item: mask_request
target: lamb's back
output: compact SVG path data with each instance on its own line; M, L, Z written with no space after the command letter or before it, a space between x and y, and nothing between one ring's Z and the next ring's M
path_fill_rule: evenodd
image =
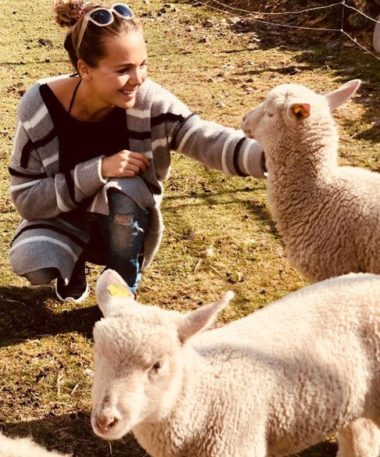
M253 367L262 357L280 362L297 358L302 352L302 357L314 357L321 347L321 357L329 358L331 354L341 350L345 353L350 351L350 344L369 345L371 351L375 347L380 350L380 336L377 331L380 320L380 276L369 274L350 274L326 280L301 289L237 321L201 334L194 339L193 345L202 354L209 358L218 358L229 361L243 359Z
M242 319L217 329L205 333L196 339L195 348L213 365L220 368L220 376L224 376L229 387L229 397L254 416L259 410L266 418L266 433L272 446L271 455L281 455L281 448L285 447L293 453L303 448L305 442L316 443L329 434L336 431L337 423L348 423L365 409L380 412L380 400L376 402L372 398L380 398L380 380L377 368L380 356L380 277L367 274L355 274L323 281L296 292ZM368 394L371 390L376 391L374 396ZM371 405L365 404L371 398Z

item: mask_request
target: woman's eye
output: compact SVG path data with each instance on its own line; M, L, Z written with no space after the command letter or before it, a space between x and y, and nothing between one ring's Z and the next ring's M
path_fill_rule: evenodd
M119 70L118 73L119 74L125 74L129 72L129 69L121 69L123 70Z

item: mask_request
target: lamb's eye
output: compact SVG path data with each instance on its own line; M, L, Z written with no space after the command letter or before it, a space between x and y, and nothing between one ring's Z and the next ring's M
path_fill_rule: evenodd
M152 371L156 372L160 369L162 365L161 366L161 362L157 361L156 364L155 362L151 368Z
M273 117L273 113L269 112L266 113L268 117Z

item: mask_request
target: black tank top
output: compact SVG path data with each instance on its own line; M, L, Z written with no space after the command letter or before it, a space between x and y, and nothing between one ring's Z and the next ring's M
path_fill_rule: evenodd
M66 172L74 168L79 163L101 155L111 155L123 149L129 149L129 143L126 131L126 110L116 107L105 117L101 120L96 122L90 122L80 121L71 116L65 109L47 84L43 84L40 88L41 95L46 105L53 122L57 134L59 145L59 168L61 172Z

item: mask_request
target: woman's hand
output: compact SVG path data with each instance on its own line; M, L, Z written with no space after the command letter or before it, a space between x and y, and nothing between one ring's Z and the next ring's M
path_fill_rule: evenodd
M126 150L123 150L108 157L104 157L102 161L101 172L103 178L128 177L132 177L138 175L148 167L151 161L143 154Z

